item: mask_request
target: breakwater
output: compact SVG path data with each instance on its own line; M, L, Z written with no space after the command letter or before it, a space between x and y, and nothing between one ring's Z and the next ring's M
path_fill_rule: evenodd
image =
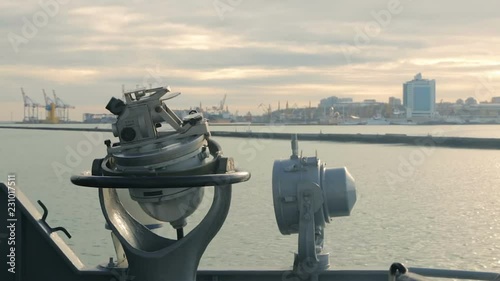
M334 134L312 133L301 133L297 134L299 141L314 141L347 142L377 144L397 144L419 146L453 147L456 148L481 149L500 149L500 139L494 138L481 138L459 137L430 136L410 136L403 134ZM254 132L233 132L213 131L211 135L218 137L252 138L269 139L277 139L290 140L293 134L289 133Z
M28 130L39 130L60 131L70 131L91 132L112 132L112 130L110 129L94 128L79 128L59 127L41 127L35 126L31 127L23 126L0 126L0 129L7 129Z
M332 142L380 144L394 144L418 146L453 147L454 148L479 149L500 149L500 139L496 138L476 138L466 137L426 136L410 136L403 134L334 134L312 133L301 133L297 134L299 141L325 141ZM212 136L217 137L249 138L262 139L275 139L290 140L293 134L289 133L257 132L241 132L211 131ZM111 129L91 128L44 127L0 126L0 129L46 130L59 131L75 131L98 132L111 132Z

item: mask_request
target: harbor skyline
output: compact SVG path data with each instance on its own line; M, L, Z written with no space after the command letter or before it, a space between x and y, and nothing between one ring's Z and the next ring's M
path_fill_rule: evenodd
M495 13L500 7L498 2L486 1L481 5L443 1L436 3L429 1L373 1L362 6L347 2L331 3L323 0L314 5L294 1L282 2L245 1L221 14L212 1L197 3L168 3L169 13L164 13L166 3L162 1L147 2L134 1L126 5L93 2L48 0L42 5L35 1L0 4L1 29L5 38L0 43L0 82L3 92L0 96L0 120L23 120L21 88L39 103L43 102L41 89L54 90L67 102L75 106L69 119L79 120L85 112L105 113L103 106L111 96L120 97L122 83L132 90L136 85L167 84L183 94L170 105L174 108L189 108L199 104L214 105L226 94L230 112L261 114L260 104L282 105L287 101L302 108L331 96L350 97L357 101L368 99L386 102L390 96L401 98L401 84L420 72L437 81L436 101L454 102L471 96L482 102L500 94L500 56L495 49L499 42L499 20ZM470 10L479 10L476 17Z

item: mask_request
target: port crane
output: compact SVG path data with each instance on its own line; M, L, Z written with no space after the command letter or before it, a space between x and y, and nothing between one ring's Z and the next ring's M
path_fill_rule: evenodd
M225 101L226 103L227 94L225 94L223 99L221 100L219 109L220 111L224 111Z
M57 107L55 102L46 94L45 89L42 89L42 90L44 97L45 102L46 118L47 122L54 124L59 122L59 121L56 110Z
M212 108L211 108L214 112L223 113L225 110L225 108L224 108L227 96L227 94L225 94L223 99L219 102L218 106L212 106ZM226 113L228 110L227 105L226 107Z
M57 108L59 109L57 114L59 119L65 122L68 122L69 120L69 113L70 109L74 109L75 107L71 105L67 104L56 95L55 90L51 90L53 91L54 100Z
M44 106L34 101L28 96L25 93L23 88L21 86L21 91L24 103L24 104L23 122L30 122L35 123L39 121L39 108L43 107Z
M270 104L268 106L266 110L266 105L264 103L260 103L257 107L263 111L263 115L266 114L269 116L269 121L271 124L272 120L272 108Z
M64 102L61 101L56 95L54 90L52 90L53 92L54 101L56 106L56 114L60 121L66 121L65 118L66 116L65 111L66 113Z

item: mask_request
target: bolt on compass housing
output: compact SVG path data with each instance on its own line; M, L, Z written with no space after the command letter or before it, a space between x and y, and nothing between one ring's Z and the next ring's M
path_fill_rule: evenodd
M250 179L250 173L245 171L237 171L232 158L223 156L221 147L211 139L206 119L200 114L194 111L181 120L163 102L180 94L176 93L163 97L171 91L167 86L149 89L139 89L124 93L125 102L112 97L106 108L119 117L113 127L113 134L121 140L113 144L106 139L107 155L104 159L95 159L92 168L92 176L72 176L71 180L75 185L99 188L99 200L107 225L111 230L116 253L118 258L116 266L128 264L128 272L140 280L163 281L194 280L201 257L210 242L221 228L228 214L231 201L232 184L243 182ZM126 208L118 195L117 189L126 189L143 210L138 215L146 214L155 219L170 223L177 231L177 240L170 239L153 232ZM198 207L202 199L204 187L215 187L211 206L204 218L185 236L183 228L186 224L186 220ZM167 131L157 129L168 123L174 130ZM109 263L111 268L115 264Z
M149 89L138 89L124 93L125 102L119 99L111 98L106 108L112 113L118 116L116 123L112 124L113 135L121 141L112 145L108 140L107 157L97 163L95 169L97 173L107 176L130 176L185 175L200 175L214 172L215 162L219 157L220 149L209 138L210 134L208 128L207 120L200 114L194 111L182 120L163 102L179 95L181 93L171 93L169 86ZM146 188L130 188L129 192L132 199L138 202L142 209L150 216L158 220L171 223L174 228L180 228L186 225L185 219L195 211L201 202L204 192L203 187L191 188L187 187L171 188ZM157 130L166 123L172 127L174 131L161 131Z

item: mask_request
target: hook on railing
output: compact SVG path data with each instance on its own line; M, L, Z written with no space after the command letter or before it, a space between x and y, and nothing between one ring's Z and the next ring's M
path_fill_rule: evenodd
M52 233L56 231L62 231L70 240L72 236L70 234L64 227L56 227L54 228L50 227L46 221L46 219L48 215L48 210L46 206L39 200L37 200L37 202L41 207L43 209L43 213L41 221L44 226L49 229L49 232Z

